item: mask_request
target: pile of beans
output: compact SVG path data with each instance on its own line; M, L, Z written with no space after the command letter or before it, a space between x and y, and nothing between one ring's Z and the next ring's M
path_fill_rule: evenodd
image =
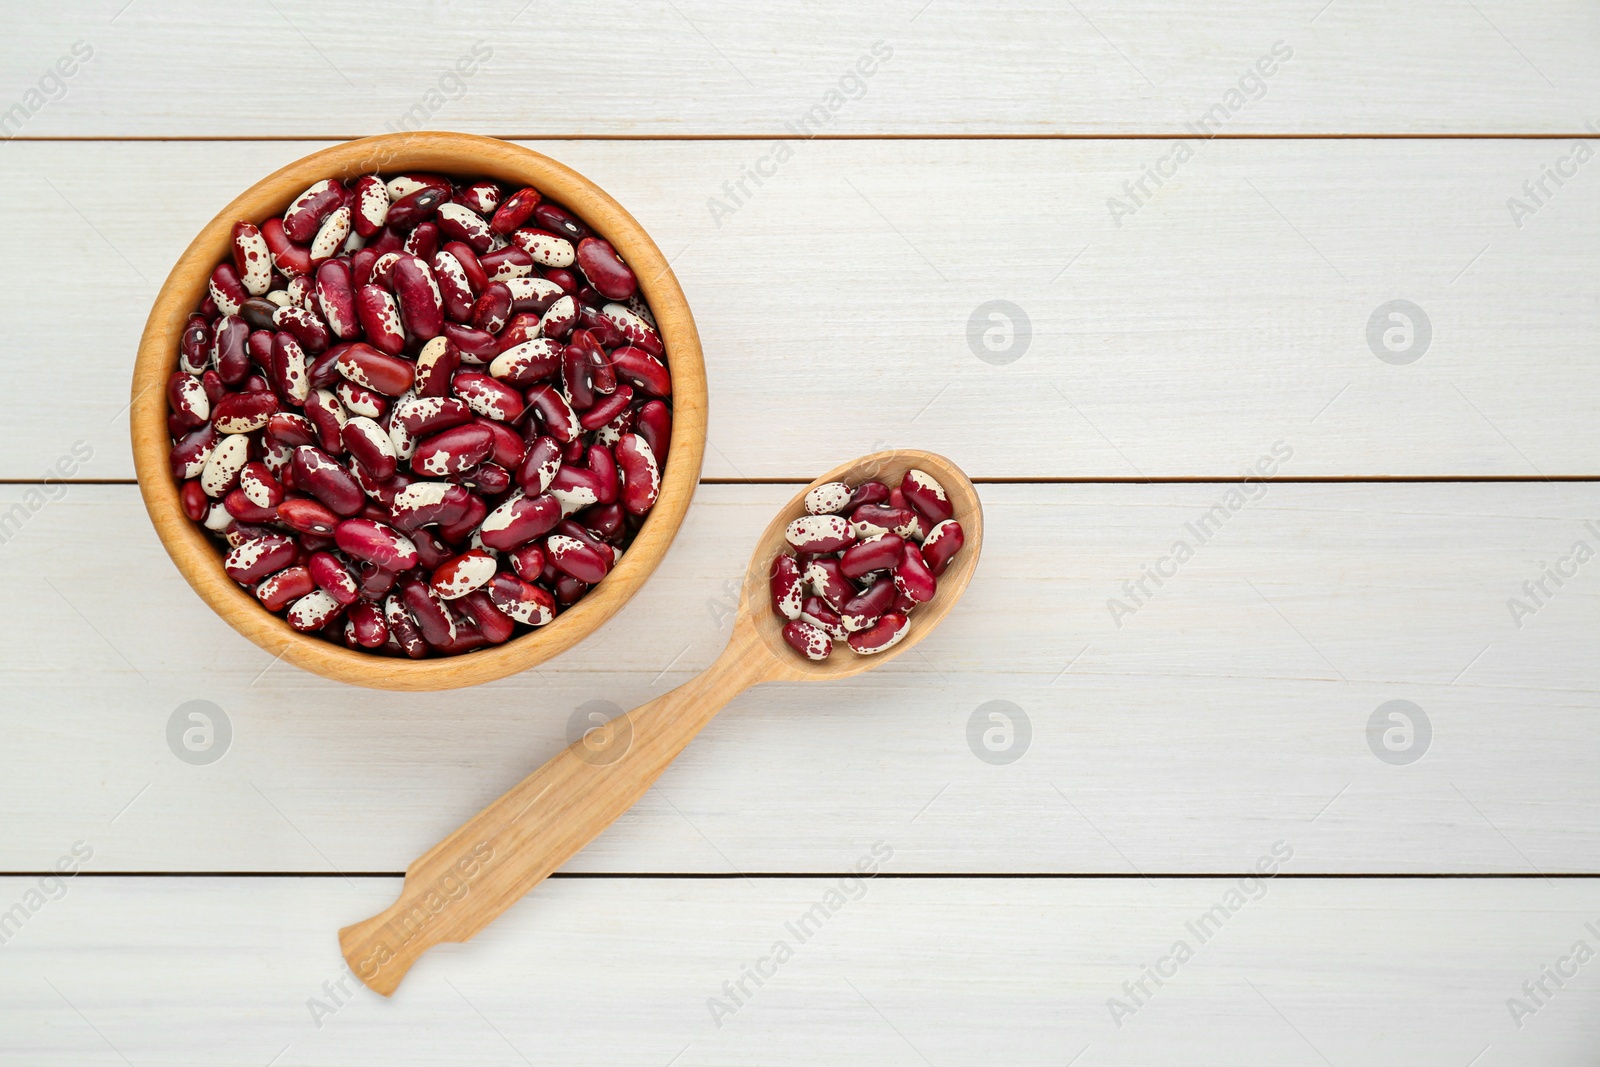
M803 499L807 514L788 525L785 538L795 554L779 553L769 575L774 614L787 620L781 631L786 642L800 654L813 661L827 659L838 640L863 655L886 651L907 634L911 610L934 597L938 578L963 546L964 536L943 486L924 471L909 469L896 489L874 480L853 487L843 482L828 482L809 491Z
M278 218L238 222L232 230L232 259L214 268L207 297L186 324L168 391L171 465L186 515L226 543L226 573L298 630L379 653L416 658L464 653L547 623L606 576L657 500L671 432L670 381L662 341L630 268L607 242L534 189L410 174L315 183Z

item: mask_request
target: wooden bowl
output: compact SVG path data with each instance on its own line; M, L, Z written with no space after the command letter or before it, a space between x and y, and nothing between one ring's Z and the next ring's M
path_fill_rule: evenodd
M660 562L677 533L699 479L706 433L706 382L698 333L681 289L664 256L636 220L598 186L571 169L543 155L497 139L442 132L424 132L364 138L314 153L267 176L230 202L193 240L158 293L141 339L132 380L131 437L138 480L147 511L168 553L188 583L230 625L270 654L325 677L357 685L395 690L436 690L484 683L524 670L565 651L601 626L636 592ZM224 574L220 546L183 513L170 467L165 382L175 369L181 330L205 295L211 270L231 255L231 228L237 219L259 221L282 213L294 197L317 180L417 170L534 186L552 200L574 211L591 229L610 242L635 271L641 292L656 318L673 379L673 429L658 502L615 568L583 599L543 627L500 645L455 656L412 660L347 649L317 636L299 633Z

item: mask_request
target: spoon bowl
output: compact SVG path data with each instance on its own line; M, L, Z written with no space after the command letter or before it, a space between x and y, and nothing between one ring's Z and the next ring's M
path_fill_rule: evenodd
M909 650L942 621L965 590L976 567L983 536L982 507L974 486L961 469L943 456L922 450L900 449L869 454L835 468L803 488L780 510L760 537L743 584L739 609L739 622L753 626L762 643L779 662L775 670L790 668L771 679L821 681L851 678L884 663ZM896 645L880 653L860 655L839 643L826 660L810 661L799 655L786 643L781 633L785 621L770 609L769 576L776 556L791 550L784 533L791 521L806 514L803 499L812 488L838 480L854 486L873 479L895 487L908 469L919 469L934 477L945 490L964 535L964 546L940 577L934 597L911 612L909 630Z
M407 867L400 898L384 912L340 930L340 948L355 975L376 992L390 996L422 953L436 943L467 941L613 823L641 797L704 726L737 694L760 682L833 680L855 676L911 648L946 616L971 580L983 538L981 506L970 480L948 459L921 450L896 450L872 454L834 469L798 493L767 527L752 557L728 646L708 669L674 690L587 732ZM934 597L911 613L911 628L895 646L881 653L861 655L843 645L822 661L809 661L790 648L781 636L782 622L771 610L768 578L774 557L786 550L785 527L804 512L804 493L825 482L880 480L895 485L912 467L930 474L944 487L964 534L964 547L940 578Z

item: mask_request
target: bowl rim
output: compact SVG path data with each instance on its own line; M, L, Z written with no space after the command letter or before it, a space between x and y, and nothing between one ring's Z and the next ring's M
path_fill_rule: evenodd
M700 340L686 300L669 262L638 222L604 190L574 169L528 148L495 138L439 131L377 135L341 143L295 160L257 181L229 202L190 242L158 292L139 342L130 391L130 436L141 497L162 544L189 585L225 622L262 649L305 670L348 684L391 690L436 690L481 684L531 668L565 651L599 628L633 596L658 566L676 536L699 481L705 446L706 381ZM502 644L455 656L411 660L351 649L295 630L224 574L220 547L183 512L168 456L166 381L177 367L178 341L192 311L201 303L213 268L230 256L232 226L239 219L258 221L280 214L301 191L324 177L344 179L377 172L426 172L527 184L578 215L592 230L610 242L634 270L662 337L673 382L671 438L658 501L629 547L602 583L547 625Z

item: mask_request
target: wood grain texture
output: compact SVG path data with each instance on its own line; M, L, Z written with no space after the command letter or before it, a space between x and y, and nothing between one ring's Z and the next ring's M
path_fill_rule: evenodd
M791 126L848 135L1170 134L1222 104L1228 133L1516 133L1581 131L1600 90L1592 55L1600 36L1592 6L1579 0L1386 3L1381 0L1222 2L1200 6L1087 0L1070 4L904 0L867 7L839 0L745 8L698 0L659 0L613 8L529 9L523 0L417 7L400 15L377 3L229 5L225 16L202 0L156 5L99 0L17 19L0 52L9 97L15 99L78 39L93 45L94 54L58 97L21 124L22 136L354 136L422 125L517 136L783 136ZM1260 88L1242 80L1278 41L1293 53ZM280 106L262 107L258 86L275 82ZM874 73L858 77L863 56Z
M1518 629L1506 602L1600 523L1600 492L1593 484L1273 484L1231 518L1156 595L1117 627L1106 606L1230 491L1219 485L984 485L984 560L957 610L917 648L865 676L825 686L766 685L732 702L632 811L568 866L581 871L840 871L871 841L895 826L902 870L926 872L1228 872L1248 868L1262 837L1295 839L1305 872L1600 872L1599 783L1600 661L1591 653L1600 607L1592 560ZM7 774L0 778L0 870L44 870L72 839L91 838L105 870L397 871L588 728L591 701L614 715L659 696L697 673L723 649L751 545L794 487L701 485L680 537L652 581L595 637L527 674L451 695L359 692L278 663L217 620L168 567L130 486L73 486L0 548L0 584L23 609L0 615L0 732L8 740ZM196 698L214 702L232 719L232 748L211 767L186 766L169 751L164 732L175 709ZM1369 747L1368 722L1382 703L1413 700L1432 720L1431 748L1410 767L1382 763ZM968 744L972 718L991 701L1009 701L1031 721L1030 747L1011 765L984 763ZM24 490L0 489L0 515Z
M940 451L976 477L1232 477L1280 437L1297 449L1288 476L1546 476L1600 473L1600 437L1590 431L1600 387L1591 365L1600 305L1591 249L1600 241L1600 199L1588 194L1589 168L1517 228L1505 202L1566 148L1546 141L1212 141L1119 229L1105 204L1166 149L1150 142L820 142L807 145L719 228L705 201L767 149L760 143L557 142L532 146L593 178L638 217L682 281L704 345L713 403L704 473L712 478L811 478L846 457L900 444ZM84 145L10 143L0 155L0 175L17 200L0 240L0 306L20 358L0 362L0 477L38 481L80 439L95 451L72 478L131 478L123 427L130 356L159 281L193 233L242 188L315 146L265 143ZM1379 306L1397 298L1419 303L1432 322L1431 348L1409 367L1381 362L1368 346L1368 321ZM1030 347L1011 365L993 366L974 355L968 324L979 305L1001 298L1022 307L1031 321ZM65 317L62 294L77 291L87 269L98 283L95 314ZM42 259L36 250L55 242L66 254Z
M2 950L0 1058L30 1064L155 1063L209 1067L219 1064L534 1063L727 1065L868 1063L899 1067L968 1063L1118 1065L1369 1064L1399 1067L1592 1063L1600 996L1587 963L1518 1028L1505 1003L1583 940L1594 947L1600 888L1591 882L1387 880L1152 880L895 879L900 838L885 836L876 879L558 880L508 912L491 937L434 952L391 1001L363 990L345 970L328 930L393 896L398 879L75 879L62 899L46 904ZM1118 1029L1106 1004L1184 940L1195 951L1168 979ZM1188 929L1232 893L1243 904L1201 943ZM2 879L0 901L20 900L35 879ZM723 984L743 980L748 994L735 1006ZM758 988L743 972L759 965L769 974ZM793 955L774 967L777 941L786 941ZM1263 835L1252 847L1267 856L1275 840ZM712 1017L712 997L735 1010Z
M952 610L969 584L982 551L982 507L973 484L944 457L915 450L899 450L863 456L826 472L794 494L767 525L754 546L727 645L710 666L686 683L585 733L409 865L399 899L382 912L340 930L341 951L354 973L370 988L388 997L424 951L443 942L466 942L582 850L644 797L671 763L729 701L755 685L781 681L828 682L851 678L889 663L915 648ZM790 522L807 513L804 500L811 489L838 481L854 487L875 480L897 488L909 470L931 476L946 492L952 516L966 534L963 548L942 576L934 597L914 610L912 627L888 650L862 657L841 646L823 662L804 660L784 643L780 620L772 610L769 580L776 557L792 552L785 536ZM460 884L466 871L476 875L469 893L440 895L440 888Z
M676 535L699 478L706 428L706 381L696 327L668 261L633 217L597 185L555 160L494 139L433 132L366 138L313 153L261 179L229 203L193 239L157 295L140 342L130 387L129 418L135 468L148 515L179 572L216 612L258 646L295 665L346 683L384 689L447 689L483 683L531 667L566 650L601 626L647 580ZM214 538L183 514L171 465L166 382L176 369L179 338L190 315L203 299L214 267L230 258L232 226L240 219L258 221L280 214L306 187L326 179L348 180L369 172L402 173L411 170L502 181L513 187L530 185L575 212L611 243L639 274L640 293L654 312L673 377L672 432L657 501L625 553L595 590L544 627L474 654L414 661L353 650L295 630L284 617L271 613L222 571L223 554Z

